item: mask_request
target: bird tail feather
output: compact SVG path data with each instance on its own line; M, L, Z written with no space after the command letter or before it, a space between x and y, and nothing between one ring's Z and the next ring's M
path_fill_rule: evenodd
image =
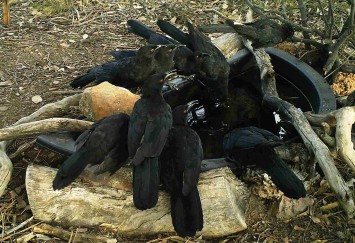
M158 158L146 158L139 166L134 166L133 173L133 198L134 204L137 209L144 210L151 208L155 206L158 200L158 193L160 180L159 175L159 169Z
M150 35L155 34L155 32L151 29L145 25L139 22L140 21L132 20L128 20L127 23L128 27L128 31L144 38L149 41Z
M83 87L88 84L94 81L95 81L96 77L94 73L90 72L86 74L76 78L70 83L70 86L74 88L79 88Z
M90 158L93 158L92 157L88 151L84 150L80 150L71 155L61 166L57 172L52 185L54 190L57 190L62 189L67 186L71 183L78 177L88 164L90 164Z
M157 22L157 24L162 31L174 39L181 43L185 45L190 46L192 45L191 41L188 35L173 25L166 21L159 19Z
M298 199L306 196L306 191L303 183L291 169L287 166L285 162L276 155L274 151L272 151L266 155L269 159L269 163L262 163L261 166L267 173L267 174L271 176L271 179L276 186L289 198Z
M171 214L173 225L175 230L180 236L184 237L188 236L193 237L196 233L196 231L202 230L203 226L203 216L200 197L197 187L194 187L188 195L184 196L181 192L177 193L172 193L170 198L171 204Z

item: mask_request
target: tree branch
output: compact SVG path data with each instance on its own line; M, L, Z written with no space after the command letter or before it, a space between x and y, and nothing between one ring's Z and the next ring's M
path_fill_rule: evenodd
M303 0L297 0L300 11L302 25L303 27L307 27L307 11L304 4ZM304 31L305 32L302 32L304 38L306 39L310 39L310 37L309 33ZM306 49L308 50L310 49L310 45L309 43L305 43L306 45Z
M47 133L67 131L72 132L81 132L85 130L93 124L93 122L67 118L50 118L43 120L37 121L16 125L0 129L0 140L4 141L5 140L9 140L34 136Z

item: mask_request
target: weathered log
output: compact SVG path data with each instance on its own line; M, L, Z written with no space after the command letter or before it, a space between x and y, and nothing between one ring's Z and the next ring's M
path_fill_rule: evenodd
M212 43L217 46L227 59L229 58L242 48L243 48L242 42L240 36L236 33L226 33L228 34L224 34L219 37L212 40Z
M57 102L48 104L42 107L30 115L26 117L24 117L17 121L14 125L16 125L48 118L54 117L58 117L63 116L70 113L71 107L78 106L81 97L81 93L73 96L67 97ZM12 140L0 142L0 197L4 192L11 177L13 166L11 161L6 153L6 149L9 144L11 144Z
M26 174L26 188L31 209L35 218L49 223L55 222L64 227L75 226L104 226L114 230L123 235L133 236L159 234L165 232L174 233L170 215L170 203L167 193L160 191L158 204L154 208L143 211L137 210L133 205L131 168L123 168L110 177L104 174L96 177L92 174L93 168L87 168L84 174L64 190L54 191L51 185L57 169L35 165L29 165ZM200 233L206 238L221 237L246 229L245 216L247 191L243 184L234 175L228 167L201 173L198 186L204 214L204 228Z
M286 116L291 122L300 135L307 148L314 153L316 159L325 175L326 178L331 188L335 193L340 204L350 218L354 216L354 202L352 193L334 164L331 154L328 148L320 139L313 130L310 125L304 114L298 110L295 106L279 98L276 87L276 82L273 68L270 61L270 56L266 53L264 49L259 49L254 51L249 41L246 46L253 54L259 67L261 78L261 87L263 94L263 104Z
M24 138L38 135L46 133L66 131L73 132L81 132L85 130L93 124L93 122L74 119L66 118L51 118L43 120L31 122L12 126L0 129L0 141L9 140L20 138Z

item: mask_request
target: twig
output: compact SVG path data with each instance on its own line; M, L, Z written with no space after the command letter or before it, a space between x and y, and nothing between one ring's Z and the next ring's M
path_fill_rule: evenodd
M290 40L293 42L299 42L307 44L310 44L318 48L322 47L323 45L323 44L311 39L306 39L294 37L293 36Z
M333 2L332 0L328 0L328 18L330 22L329 25L329 39L331 39L333 34L334 20L334 12L333 8L334 10Z
M206 12L213 12L221 17L225 19L229 18L223 14L215 9L204 9L201 11Z
M340 49L350 37L354 34L355 30L354 21L353 23L355 8L355 1L352 1L351 6L351 11L349 16L350 20L350 23L348 27L341 35L337 41L332 48L332 52L327 61L323 69L327 75L331 70L332 69L334 64L338 58L338 54Z
M277 15L277 14L281 14L276 11L272 11L268 10L268 12L271 12L275 14L273 16L269 16L269 18L276 19L284 23L286 23L292 26L295 30L303 32L312 33L316 34L323 38L325 38L325 34L319 30L317 29L312 29L308 28L295 24L292 22L288 20ZM266 11L265 10L256 5L252 4L249 0L245 0L245 1L249 7L259 14L265 16L265 13L262 11Z
M37 121L16 125L0 129L0 141L24 138L41 134L62 131L80 132L83 131L93 124L93 122L74 119L68 118L51 118L43 120Z
M32 217L26 220L13 228L4 232L5 233L1 236L4 237L5 237L9 235L14 232L23 227L34 219L33 215Z
M301 17L302 26L305 27L307 27L307 11L304 4L303 0L297 0L300 11ZM305 32L302 33L305 39L310 39L310 37L309 33ZM306 44L306 49L310 50L310 44L308 43L302 42Z
M35 139L31 141L20 146L16 151L17 152L15 152L10 155L9 156L10 159L13 159L20 155L20 154L30 148L36 141Z
M84 91L80 90L56 90L58 91L53 91L50 93L57 95L67 95L71 94L70 95L82 93Z
M34 227L33 231L36 233L44 234L53 236L68 241L71 237L71 232L58 228L49 225L44 223L42 223L42 224L35 227ZM75 239L73 239L73 242L111 242L109 243L118 242L115 239L102 236L98 236L80 233L77 233Z
M24 229L20 231L16 232L15 232L12 234L8 236L0 238L0 242L2 242L14 236L15 235L19 234L28 230L35 227L37 225L41 223L43 223L41 222L43 221L39 222Z

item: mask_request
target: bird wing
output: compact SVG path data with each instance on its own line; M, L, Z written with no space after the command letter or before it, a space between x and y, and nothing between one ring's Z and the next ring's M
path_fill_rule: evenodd
M188 195L193 188L196 187L198 182L199 176L201 169L201 165L203 158L203 153L202 144L200 139L196 132L195 132L191 129L189 132L190 133L189 138L191 139L187 139L187 144L185 145L189 151L183 152L189 154L189 157L185 159L185 164L183 176L183 185L182 192L184 196Z
M234 24L234 22L232 20L228 19L227 18L226 23L229 25L238 33L245 36L247 39L251 39L253 40L257 38L258 36L258 31L253 25L256 23L240 24Z
M133 57L137 55L137 50L122 50L116 51L114 50L109 53L117 60L128 57Z
M94 123L86 130L76 139L75 144L76 151L77 151L81 148L82 148L84 144L88 141L92 134L98 126L102 123L103 119L99 120Z
M172 118L171 111L164 114L157 116L150 116L147 121L141 143L136 152L131 162L135 165L139 165L143 161L145 157L158 157L162 151L166 142L170 129L172 125Z

